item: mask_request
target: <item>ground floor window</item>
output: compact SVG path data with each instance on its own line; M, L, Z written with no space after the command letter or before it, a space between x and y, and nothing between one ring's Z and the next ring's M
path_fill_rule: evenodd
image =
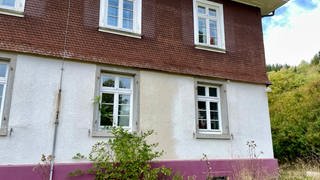
M120 126L126 128L130 128L132 123L132 112L133 90L132 86L133 82L133 77L129 76L120 75L112 74L101 74L100 93L100 103L99 108L100 112L99 113L100 118L99 124L99 128L105 129L109 129L112 127Z

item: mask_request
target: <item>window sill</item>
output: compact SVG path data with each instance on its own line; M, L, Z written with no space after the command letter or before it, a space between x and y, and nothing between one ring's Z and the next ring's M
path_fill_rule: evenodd
M99 131L95 130L97 131L92 131L92 132L91 136L94 137L107 137L111 138L114 137L114 136L111 131L112 130L103 130Z
M0 128L0 136L7 136L7 129L5 128Z
M99 27L98 31L99 30L101 32L105 32L114 34L119 35L126 36L134 38L141 39L142 37L142 35L141 34L132 32L126 31L115 29L110 28L106 27Z
M2 7L0 7L0 14L10 15L13 16L20 17L24 17L23 11L13 10L15 9L9 9Z
M197 49L209 51L222 53L226 53L226 50L223 48L219 48L206 45L198 44L196 44L195 47Z
M198 139L214 139L227 140L231 140L232 138L230 134L220 134L204 133L196 132L194 135L195 138Z

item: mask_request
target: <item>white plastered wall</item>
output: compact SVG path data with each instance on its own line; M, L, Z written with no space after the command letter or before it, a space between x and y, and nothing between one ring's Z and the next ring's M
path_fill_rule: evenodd
M233 140L196 139L192 136L195 131L195 85L194 77L147 71L140 71L140 87L139 126L142 131L152 129L156 131L149 141L159 142L159 149L163 149L165 153L162 159L174 160L201 159L203 152L211 159L248 158L246 141L253 139L257 142L257 150L265 152L261 158L273 158L272 146L267 101L264 85L232 82L227 83L228 112L231 132L233 136ZM0 136L0 164L27 164L38 163L42 154L50 155L52 147L52 141L56 109L56 101L59 85L61 66L62 60L26 55L18 55L17 59L10 112L9 129L13 130L10 136ZM93 144L102 139L90 136L90 130L92 126L93 112L93 102L96 80L96 65L69 61L65 61L62 88L61 108L56 151L56 162L78 162L71 159L77 153L88 154Z
M9 127L12 131L11 135L0 137L0 164L27 164L40 162L41 154L47 155L51 154L53 138L54 122L56 115L56 107L62 61L48 58L24 55L18 55L15 74L10 112ZM92 138L89 134L93 117L93 102L96 77L96 65L67 61L65 61L62 85L62 91L60 120L57 139L56 154L56 158L57 162L73 162L72 157L79 152L87 154L93 144L100 138Z
M165 150L165 154L162 159L201 159L203 154L207 154L208 158L213 159L249 158L247 143L248 140L255 140L257 147L257 154L262 151L261 158L273 158L271 134L268 109L267 98L264 85L258 85L245 83L227 82L227 92L228 106L229 126L233 139L229 140L209 139L197 139L192 135L195 131L195 87L194 85L195 81L193 77L143 71L140 74L141 78L140 119L142 130L153 129L156 133L150 140L154 142L159 142L159 148Z

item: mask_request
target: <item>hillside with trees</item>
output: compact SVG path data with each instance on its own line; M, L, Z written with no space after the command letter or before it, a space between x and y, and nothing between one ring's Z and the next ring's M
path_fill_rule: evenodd
M313 160L320 161L320 62L320 51L311 61L311 63L303 62L298 66L291 67L287 65L267 65L269 78L272 83L271 90L273 91L268 93L269 99L269 104L275 157L278 158L281 163L289 162L293 162L299 159L308 160L312 159Z

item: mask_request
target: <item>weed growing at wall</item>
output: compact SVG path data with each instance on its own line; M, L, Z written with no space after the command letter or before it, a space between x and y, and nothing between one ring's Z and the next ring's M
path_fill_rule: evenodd
M135 180L142 179L151 180L155 180L162 176L167 176L171 175L171 169L163 167L156 168L152 168L150 164L151 161L159 157L163 154L163 151L154 151L158 144L149 144L146 142L146 138L151 135L154 131L149 131L142 133L135 133L137 132L130 133L122 128L115 128L111 130L114 138L104 141L99 142L93 145L92 149L88 157L83 156L85 155L77 154L73 159L82 159L86 158L93 162L93 167L84 172L81 170L77 170L71 173L72 176L81 175L85 173L94 174L97 180L109 179L120 180L128 179Z
M42 154L41 158L41 162L37 164L38 165L34 167L33 170L35 172L39 175L42 180L48 180L50 175L50 161L52 160L52 156L51 155L45 156L47 155Z

